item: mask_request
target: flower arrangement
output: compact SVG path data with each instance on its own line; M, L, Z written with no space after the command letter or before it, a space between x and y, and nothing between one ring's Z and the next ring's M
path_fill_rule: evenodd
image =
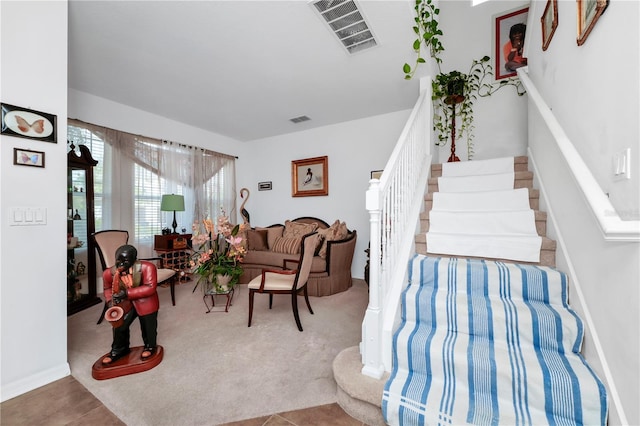
M242 244L243 238L238 235L243 229L245 225L232 225L223 209L215 227L213 221L208 218L202 221L203 233L200 224L194 223L192 227L192 241L195 253L191 256L190 265L193 269L193 273L199 275L197 283L203 282L203 288L207 291L221 292L226 291L234 286L243 272L241 263L246 253L246 249Z

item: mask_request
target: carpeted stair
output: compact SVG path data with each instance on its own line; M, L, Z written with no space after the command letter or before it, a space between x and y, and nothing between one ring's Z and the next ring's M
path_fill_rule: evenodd
M529 192L529 202L530 208L535 212L535 224L538 235L542 237L542 243L540 253L540 262L534 262L519 261L519 263L529 264L530 263L554 267L556 263L556 242L546 236L546 226L547 216L546 212L539 211L539 190L533 188L533 173L528 170L528 158L525 156L514 157L514 176L515 176L513 188L527 188ZM429 180L429 190L425 197L425 208L420 217L421 229L415 240L416 253L423 254L430 253L426 243L427 240L426 235L429 229L429 214L431 210L433 201L433 193L438 191L438 178L442 176L442 164L433 164L431 170L431 177ZM500 259L507 261L507 259Z
M381 408L384 385L390 373L385 373L382 379L376 380L361 374L362 363L358 347L351 347L341 352L334 361L333 366L334 377L337 384L337 402L348 414L370 426L385 425ZM531 263L555 267L556 242L546 237L546 227L547 213L539 211L539 190L533 188L533 173L528 170L528 158L523 156L513 158L514 189L527 188L529 197L529 207L534 210L535 228L538 234L542 239L539 262L517 262L525 264ZM428 191L425 195L425 207L420 219L421 226L420 233L415 236L415 249L417 254L428 254L426 234L430 226L430 220L429 215L432 208L433 198L433 193L439 191L438 178L442 176L442 164L433 164L431 170L431 177L428 184ZM499 259L509 262L511 260Z

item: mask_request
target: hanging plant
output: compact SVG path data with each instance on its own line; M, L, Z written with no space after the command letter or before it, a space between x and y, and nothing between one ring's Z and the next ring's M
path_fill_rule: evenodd
M439 65L441 61L440 54L444 49L439 37L444 33L440 30L437 16L441 11L433 4L433 0L416 0L416 4L414 8L416 15L414 19L415 23L413 30L418 36L413 44L413 48L416 54L416 59L415 64L412 68L409 64L405 63L403 67L403 71L407 80L412 78L420 64L426 62L421 54L423 45L428 50L430 55Z
M456 70L446 73L442 72L440 54L445 50L440 38L443 34L437 19L440 10L433 4L433 0L416 0L413 30L418 36L413 45L413 49L416 54L416 60L413 67L406 63L403 67L403 71L407 80L413 77L419 65L426 62L422 55L422 46L428 51L431 58L435 60L439 72L432 82L433 120L433 128L438 137L437 146L444 146L449 140L453 125L457 125L459 135L466 139L468 160L472 158L474 153L473 146L473 104L478 96L483 97L490 96L502 87L509 86L514 86L518 95L522 96L525 92L520 80L514 77L496 82L487 82L486 78L493 75L493 69L490 63L490 56L485 56L478 60L473 60L470 69L466 74ZM459 120L452 120L452 115L454 111Z

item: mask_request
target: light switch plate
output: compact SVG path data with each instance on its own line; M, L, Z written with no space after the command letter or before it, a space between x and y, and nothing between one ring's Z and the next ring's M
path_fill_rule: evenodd
M613 158L614 180L630 179L630 157L631 159L630 147L624 150L615 154Z
M47 221L47 209L44 207L12 207L10 217L10 226L25 226L46 225Z

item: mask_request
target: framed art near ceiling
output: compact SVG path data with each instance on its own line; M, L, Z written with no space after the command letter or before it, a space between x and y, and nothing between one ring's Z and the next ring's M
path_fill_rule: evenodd
M57 132L56 125L56 116L54 115L3 103L0 104L2 121L1 126L1 134L46 142L57 143L56 136Z
M525 7L502 13L493 17L493 47L495 79L498 80L514 76L516 75L516 69L527 65L527 59L523 50L525 38L528 13L529 8Z
M580 47L584 43L595 25L599 17L603 14L609 3L609 0L577 0L577 43Z
M259 182L258 185L258 190L261 191L265 191L272 190L272 181L267 181L263 182Z
M317 196L328 196L328 156L322 157L318 157L292 161L292 197Z
M548 0L541 19L542 31L542 47L543 51L547 50L552 37L557 27L558 23L557 0Z
M16 165L38 167L45 168L45 153L40 151L27 150L27 149L14 148L14 157L13 164Z

